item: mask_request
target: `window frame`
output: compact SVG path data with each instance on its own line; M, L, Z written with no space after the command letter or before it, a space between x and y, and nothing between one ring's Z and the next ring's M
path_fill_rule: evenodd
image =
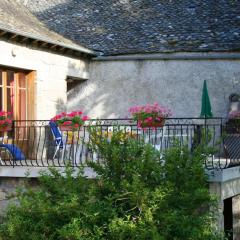
M17 69L5 67L0 66L0 73L2 76L2 84L0 84L0 91L2 91L2 109L0 109L6 111L7 109L8 96L7 95L7 89L10 89L11 87L7 85L7 73L8 71L12 71L14 75L13 78L13 92L14 97L13 114L13 119L16 120L34 120L35 118L35 77L36 75L35 71L29 71L21 69ZM25 112L24 117L22 116L20 102L21 97L20 95L22 91L25 91L25 108L24 112ZM25 81L25 87L20 87L20 83L19 82L21 77L19 76L24 73Z

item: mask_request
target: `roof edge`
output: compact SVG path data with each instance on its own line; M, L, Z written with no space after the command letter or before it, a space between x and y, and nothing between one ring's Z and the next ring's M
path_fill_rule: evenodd
M225 60L223 59L236 60L240 60L240 51L233 52L231 51L212 51L210 52L181 52L167 53L137 54L122 55L106 56L99 56L95 58L92 59L95 61L122 61L141 60L209 60L220 59Z
M44 38L40 36L34 35L30 35L30 34L26 32L18 31L11 29L9 29L0 25L0 30L1 30L8 33L17 35L19 36L28 38L33 40L40 41L50 44L51 44L67 49L78 52L90 55L93 57L95 56L95 57L99 55L98 53L92 50L85 47L83 47L79 45L79 47L74 47L69 44L59 43L61 42L54 41ZM77 43L74 44L78 45Z

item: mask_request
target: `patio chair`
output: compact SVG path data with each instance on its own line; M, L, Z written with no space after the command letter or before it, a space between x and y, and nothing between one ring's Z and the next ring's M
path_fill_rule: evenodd
M18 161L19 160L26 160L26 158L24 154L19 147L14 144L6 144L2 143L1 145L0 143L0 151L1 155L4 153L5 157L7 154L8 157L7 158L3 157L5 158L2 159L2 155L1 157L1 160L10 160Z
M209 154L206 158L205 162L205 166L210 169L213 168L221 169L235 166L239 165L240 161L240 137L238 136L234 136L234 134L228 134L228 135L224 137L222 142L219 146L219 149L216 148L217 144L215 147L215 153Z
M85 155L87 156L88 152L87 148L83 146L83 144L80 140L79 132L77 132L75 136L72 131L67 131L63 133L58 127L56 123L52 121L49 122L49 123L51 131L54 137L55 143L56 148L53 156L53 160L55 159L57 154L61 151L61 159L62 161L67 160L71 160L73 164L78 164L82 161L81 157L83 152L86 151Z
M64 144L63 143L63 139L62 134L56 123L52 121L50 121L49 124L52 134L53 134L56 148L53 156L53 158L54 160L58 152L62 151L63 149ZM64 152L63 154L62 152L62 160L63 158Z
M239 165L240 161L240 136L238 135L232 134L228 134L224 139L223 144L224 142L224 157L229 160L227 165L228 167L232 166Z

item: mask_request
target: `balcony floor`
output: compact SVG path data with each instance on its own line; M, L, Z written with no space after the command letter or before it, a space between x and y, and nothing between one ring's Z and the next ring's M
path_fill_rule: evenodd
M48 168L47 168L43 166L21 166L23 165L15 166L7 166L5 165L4 167L0 167L0 177L11 177L22 178L28 176L26 177L32 178L36 178L40 176L42 171L49 172ZM84 176L86 176L88 178L94 178L96 177L96 173L90 168L88 167L84 167ZM63 174L65 173L66 167L60 167L52 166L61 172ZM75 170L78 171L78 167L74 167Z

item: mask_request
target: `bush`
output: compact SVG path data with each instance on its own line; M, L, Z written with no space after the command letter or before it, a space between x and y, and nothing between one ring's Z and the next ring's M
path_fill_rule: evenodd
M85 178L81 169L76 177L71 167L67 167L65 177L57 171L50 168L50 174L44 173L39 180L39 188L35 190L20 191L18 195L19 204L9 206L5 221L1 226L0 237L5 240L40 240L44 239L53 240L92 240L96 239L123 240L127 239L150 240L205 240L222 239L214 233L213 222L213 216L210 210L214 208L213 198L209 194L203 167L203 157L197 149L192 155L186 148L177 145L167 152L160 159L160 153L151 146L136 140L120 131L114 132L110 139L100 136L98 129L92 128L90 148L100 154L101 158L100 163L88 163L98 175L97 179L91 180Z

